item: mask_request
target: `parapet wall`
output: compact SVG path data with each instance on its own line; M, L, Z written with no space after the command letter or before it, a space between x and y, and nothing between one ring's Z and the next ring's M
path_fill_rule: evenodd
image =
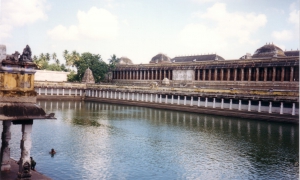
M248 89L235 89L213 88L182 88L162 87L120 86L109 84L85 84L77 83L45 82L37 82L35 88L38 95L38 99L67 99L92 101L121 104L134 105L157 108L169 109L211 114L248 118L252 118L264 120L297 123L299 122L299 91L295 90L284 90Z

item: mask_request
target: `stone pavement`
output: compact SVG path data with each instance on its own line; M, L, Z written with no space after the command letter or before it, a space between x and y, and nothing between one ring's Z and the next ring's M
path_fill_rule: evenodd
M17 180L17 176L19 165L18 167L17 161L16 161L12 159L11 160L10 162L11 166L11 170L8 172L1 172L0 175L0 180ZM31 171L32 176L31 179L32 180L50 180L52 179L36 171Z

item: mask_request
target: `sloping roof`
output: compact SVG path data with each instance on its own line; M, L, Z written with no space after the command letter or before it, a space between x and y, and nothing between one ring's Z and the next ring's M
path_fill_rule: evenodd
M256 58L271 57L275 56L282 57L286 56L282 49L273 44L267 44L263 46L256 50L252 57L252 58Z
M179 56L172 59L172 62L176 63L179 62L185 62L202 61L208 61L221 60L225 60L224 58L216 54L209 54L207 55L203 55L187 56Z
M288 56L299 56L299 50L296 50L292 51L284 51L285 55Z
M148 63L171 63L171 57L170 59L167 55L160 53L158 54L152 58L150 62Z

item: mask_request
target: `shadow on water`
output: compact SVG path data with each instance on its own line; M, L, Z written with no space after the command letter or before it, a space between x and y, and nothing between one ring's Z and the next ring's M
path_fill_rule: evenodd
M56 155L54 165L61 163L63 167L57 170L58 175L52 176L54 179L58 177L69 179L67 172L79 172L78 178L89 179L97 178L106 179L134 179L138 178L149 179L193 179L197 178L208 179L295 179L299 177L299 168L297 164L299 160L299 125L259 121L252 119L243 119L199 114L131 106L107 104L91 102L57 101L39 101L38 104L48 112L55 112L58 119L54 121L47 121L35 123L41 128L46 127L52 132L36 130L38 137L35 143L39 144L38 149L33 150L38 159L44 159L43 153L37 153L50 147L38 142L48 142L61 149L64 153ZM47 164L41 171L47 174ZM82 162L87 167L82 169Z

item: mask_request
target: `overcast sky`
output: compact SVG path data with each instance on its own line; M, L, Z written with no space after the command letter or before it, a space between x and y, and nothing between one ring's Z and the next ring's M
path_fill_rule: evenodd
M216 53L226 59L236 59L247 53L253 54L256 49L267 43L273 43L285 50L299 49L299 1L295 0L173 0L41 0L0 0L1 9L0 18L0 44L7 45L7 54L16 51L22 52L27 43L30 46L34 55L47 52L51 53L56 52L60 61L64 61L61 54L65 49L69 51L88 52L101 55L102 59L107 61L113 53L118 57L125 56L129 58L136 64L149 62L153 56L161 52L172 58L179 55L187 55Z

